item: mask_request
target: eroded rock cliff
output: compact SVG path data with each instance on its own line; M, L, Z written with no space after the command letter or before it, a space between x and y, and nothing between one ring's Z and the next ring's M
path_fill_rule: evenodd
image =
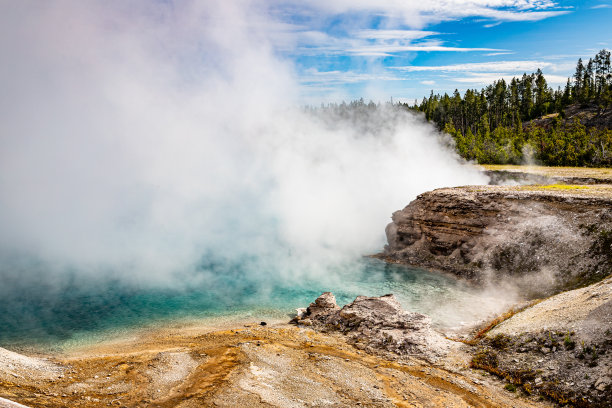
M511 278L513 283L531 295L540 295L598 280L612 273L612 185L593 186L482 186L440 189L422 194L402 210L394 213L386 231L388 243L380 257L388 261L448 272L476 282L495 281Z

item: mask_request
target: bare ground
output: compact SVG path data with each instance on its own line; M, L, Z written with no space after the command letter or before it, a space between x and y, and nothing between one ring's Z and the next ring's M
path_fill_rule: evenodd
M128 338L50 356L46 361L34 357L35 365L4 362L0 374L0 397L33 407L91 407L112 406L135 407L321 407L325 406L342 407L543 407L548 405L504 390L501 382L483 372L468 369L469 355L459 352L448 359L444 366L427 364L416 360L400 363L369 354L348 345L342 335L318 333L310 329L281 324L262 326L254 323L236 328L210 332L210 328L195 325L146 331ZM13 364L11 372L4 370L9 364Z
M612 168L595 168L573 167L555 167L532 165L480 165L479 168L491 178L491 184L506 184L510 183L529 184L550 184L554 183L575 184L612 184Z

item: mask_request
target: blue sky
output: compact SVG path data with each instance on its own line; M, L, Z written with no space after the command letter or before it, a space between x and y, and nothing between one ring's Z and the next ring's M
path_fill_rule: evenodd
M430 90L441 93L482 87L499 78L509 79L542 68L551 87L564 86L567 77L573 73L578 58L587 59L603 48L611 49L612 43L612 1L488 0L403 1L398 0L312 0L308 2L288 0L271 1L270 12L277 24L272 36L276 52L293 64L301 84L303 98L311 103L336 101L362 97L376 101L399 100L411 102L429 94Z

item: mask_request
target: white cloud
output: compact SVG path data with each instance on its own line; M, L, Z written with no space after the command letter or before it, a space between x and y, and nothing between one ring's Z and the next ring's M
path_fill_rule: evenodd
M542 61L526 61L505 61L491 62L471 63L436 66L415 66L393 67L393 69L410 72L438 71L451 72L465 72L469 71L486 72L490 72L494 71L501 72L517 72L521 71L526 72L531 72L539 69L549 68L554 69L554 64Z
M464 0L429 1L365 0L312 0L306 3L296 0L284 1L278 0L275 4L286 4L291 3L295 8L309 9L314 13L326 15L340 15L346 13L365 13L385 16L388 20L397 24L407 25L413 28L421 28L429 24L458 18L473 17L484 17L496 21L537 21L568 13L569 10L560 9L557 2L545 0Z
M473 48L451 47L440 45L374 45L370 46L363 46L346 50L347 52L355 55L368 56L388 56L394 53L407 52L430 52L434 51L441 52L463 52L486 51L500 51L496 49L486 48Z
M453 78L453 81L461 83L466 83L479 84L483 85L492 83L501 79L504 79L506 82L511 81L512 77L508 76L504 77L502 73L473 73L467 72L465 77L457 77Z
M436 83L435 81L431 80L423 80L425 81L421 81L420 83L426 85L435 85Z
M399 53L412 52L464 52L487 51L505 51L491 48L459 47L445 45L443 41L436 39L422 39L439 33L431 31L407 30L357 30L349 37L336 37L322 31L306 30L301 30L294 26L287 26L286 30L277 32L272 40L277 44L277 48L301 55L343 55L384 57Z
M512 81L512 78L517 78L522 75L510 75L499 73L483 73L465 72L466 76L453 78L452 80L456 82L463 83L477 84L483 86L491 84L502 79L508 83ZM549 75L545 74L544 76L547 82L548 86L555 88L558 86L566 85L567 77L556 75Z
M511 55L516 53L514 52L506 51L508 52L498 52L488 53L484 55L487 56L492 56L507 55Z
M600 4L598 5L592 6L591 9L595 9L610 8L612 7L610 4Z
M366 29L355 32L354 36L358 38L381 40L410 40L419 39L439 34L438 32L417 30L383 30Z
M378 81L393 81L402 80L402 78L386 73L359 73L351 71L341 71L337 70L331 71L319 71L315 69L311 69L301 76L301 82L308 84L327 84L352 83Z
M287 24L275 29L271 39L281 50L298 55L345 55L369 57L388 57L398 53L417 52L445 52L504 51L491 48L469 47L461 47L438 40L420 41L425 38L441 35L441 33L422 29L427 26L439 22L470 17L482 17L489 28L502 22L517 21L537 21L570 12L566 9L559 9L557 2L545 0L458 0L430 1L410 0L406 1L390 0L314 0L307 2L295 0L272 0L268 5L270 14L280 21L291 20L286 17L300 15L299 24ZM374 16L377 20L378 29L371 29ZM330 31L330 23L333 19L336 30Z
M544 74L545 79L546 79L549 86L554 86L552 87L560 86L564 86L567 82L568 77L562 76L560 75Z

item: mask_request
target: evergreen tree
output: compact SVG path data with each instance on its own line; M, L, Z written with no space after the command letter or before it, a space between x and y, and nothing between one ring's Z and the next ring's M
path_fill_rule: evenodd
M588 101L591 97L593 93L593 60L590 58L584 71L583 88L581 101Z
M584 66L581 58L579 58L576 68L576 71L574 75L574 82L573 95L576 100L580 99L582 94L584 74Z
M569 124L563 120L567 106L578 102L591 105L596 104L602 109L612 106L612 73L610 65L610 51L602 50L585 65L579 58L572 81L569 77L563 90L560 86L557 90L549 88L543 73L539 68L534 74L525 74L520 78L513 78L508 84L503 78L480 90L468 89L463 96L456 89L452 95L437 95L432 92L417 106L416 100L412 108L425 113L426 118L453 137L458 152L468 160L476 160L481 163L521 163L524 150L533 152L537 160L549 165L587 165L612 166L611 151L612 147L611 130L586 129L579 124ZM555 112L559 115L552 120L553 126L539 127L531 121Z
M544 76L542 71L538 68L535 75L536 90L535 103L536 108L535 110L536 116L544 115L548 113L548 109L550 104L549 99L550 99L549 94L547 83Z

